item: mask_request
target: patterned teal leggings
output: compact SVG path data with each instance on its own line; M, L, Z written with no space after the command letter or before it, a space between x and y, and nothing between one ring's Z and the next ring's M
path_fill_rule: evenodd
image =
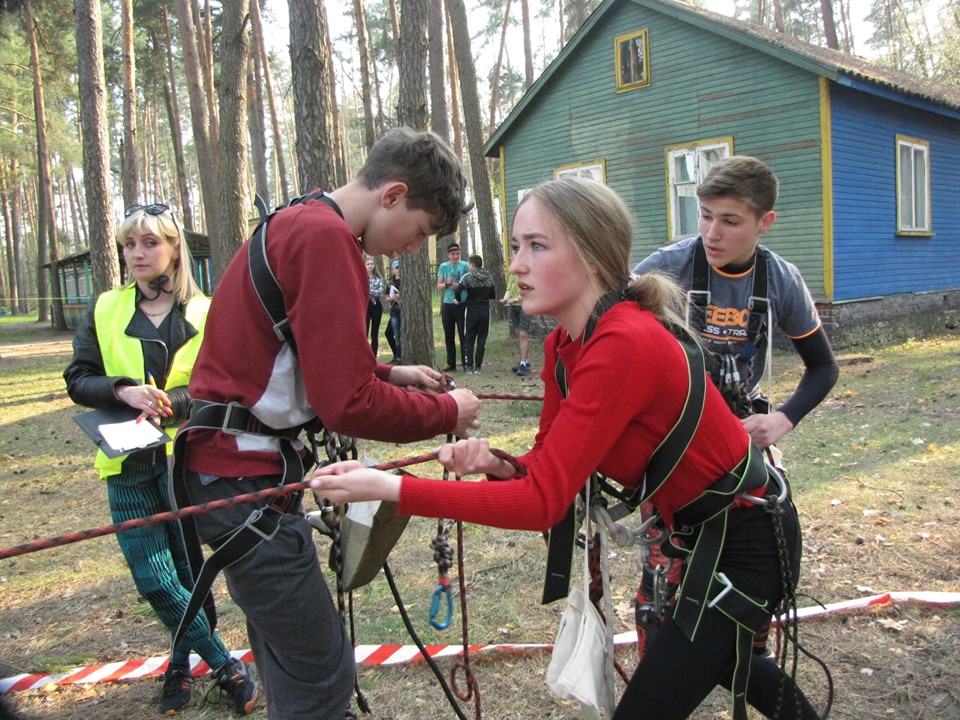
M189 600L192 581L188 563L179 530L174 523L163 523L129 530L117 534L119 546L131 572L138 592L150 605L173 636L177 629ZM110 512L115 523L168 511L172 508L168 498L166 465L148 465L127 460L123 465L121 473L107 479ZM213 669L221 668L229 658L229 652L216 634L211 632L205 616L201 611L194 620L184 638L171 654L170 666L187 667L191 648Z

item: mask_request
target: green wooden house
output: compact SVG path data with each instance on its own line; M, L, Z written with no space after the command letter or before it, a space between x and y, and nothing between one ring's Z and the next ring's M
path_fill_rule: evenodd
M820 48L672 0L605 0L487 141L485 155L500 159L503 224L508 229L516 203L528 188L567 172L590 177L614 188L632 209L635 225L633 264L664 244L697 235L696 185L714 160L734 153L756 156L771 165L781 183L777 222L763 243L800 267L836 347L884 342L940 329L960 310L960 135L960 91L882 68L856 57Z

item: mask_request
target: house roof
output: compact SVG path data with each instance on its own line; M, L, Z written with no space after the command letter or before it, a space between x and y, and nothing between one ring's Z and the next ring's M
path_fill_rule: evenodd
M946 85L907 74L851 54L809 44L798 39L675 0L605 0L587 19L576 34L524 95L482 148L486 156L495 156L502 139L513 124L592 29L611 8L622 2L632 2L772 56L839 84L901 100L910 99L929 110L942 111L960 120L960 90Z

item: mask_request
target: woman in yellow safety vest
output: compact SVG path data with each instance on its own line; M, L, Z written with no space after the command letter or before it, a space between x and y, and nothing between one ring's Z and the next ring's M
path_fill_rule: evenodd
M72 401L99 410L130 408L140 413L138 419L173 426L188 418L190 398L186 388L203 336L209 302L193 278L191 255L180 226L167 204L128 207L117 234L130 281L123 287L103 293L91 303L73 339L74 358L63 374ZM173 636L189 600L192 577L177 524L165 523L121 532L116 536L137 588ZM248 715L256 702L257 688L242 662L233 658L202 613L196 617L182 642L173 649L165 674L160 705L160 714L175 715L191 701L193 681L188 654L194 649L213 670L216 683L229 694L236 710ZM168 511L172 508L167 491L169 444L111 459L98 450L95 465L106 484L111 515L115 523Z

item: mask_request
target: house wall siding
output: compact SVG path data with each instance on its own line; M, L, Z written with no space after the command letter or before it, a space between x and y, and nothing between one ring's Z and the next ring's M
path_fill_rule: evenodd
M552 178L554 167L604 159L607 184L621 195L633 212L636 233L630 261L635 263L669 241L665 147L731 136L735 153L753 155L769 163L781 180L777 222L762 242L798 266L816 298L823 297L823 229L818 78L782 61L647 8L626 2L612 6L553 75L504 138L507 221L511 223L518 190ZM651 86L618 94L615 86L614 37L647 27L649 33Z
M840 86L831 86L831 116L833 149L835 301L864 299L901 293L917 293L960 288L960 202L956 196L960 184L960 123L922 110L897 105L868 94ZM896 138L898 133L930 142L930 156L932 237L897 237Z

